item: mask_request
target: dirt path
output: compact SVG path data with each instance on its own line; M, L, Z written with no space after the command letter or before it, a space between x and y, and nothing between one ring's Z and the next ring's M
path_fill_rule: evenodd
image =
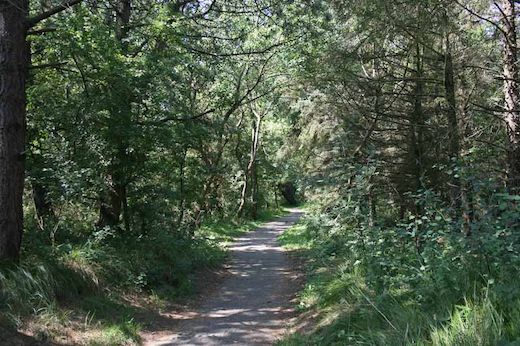
M291 302L298 287L297 276L292 267L293 263L277 242L277 236L294 224L303 213L297 209L291 209L289 215L268 223L240 238L230 248L232 259L229 269L231 275L215 288L215 292L203 298L201 304L197 309L177 315L181 320L171 334L147 341L146 345L270 345L282 336L289 326L294 315Z

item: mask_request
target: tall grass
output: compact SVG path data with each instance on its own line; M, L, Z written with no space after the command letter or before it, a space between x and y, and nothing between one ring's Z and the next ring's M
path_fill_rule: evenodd
M197 271L218 266L227 258L225 243L257 226L264 220L280 215L280 211L262 213L259 221L209 221L192 234L162 229L148 230L145 234L135 235L124 234L115 228L87 232L87 227L81 224L76 229L60 230L61 241L50 244L42 232L27 232L21 264L0 268L0 335L3 330L21 328L28 319L35 328L35 338L39 340L53 340L53 333L59 335L61 326L67 325L73 319L85 320L81 328L96 330L87 343L94 345L122 345L138 343L139 324L131 318L137 312L120 297L129 294L147 296L159 301L168 301L193 292L193 281Z
M347 230L340 234L328 220L311 215L301 224L287 231L280 239L285 247L298 252L305 258L308 265L308 282L299 296L300 310L318 316L317 320L281 341L279 345L433 345L437 346L466 345L520 345L520 300L518 294L518 278L515 274L517 268L502 261L498 271L490 270L491 265L482 263L486 249L481 245L478 253L467 248L463 253L457 245L447 245L451 240L445 235L442 252L437 252L434 248L423 251L423 262L418 261L413 247L409 248L391 238L398 236L390 230L379 230L372 236L369 230L365 230L364 239L359 240L359 233L352 234ZM308 314L302 313L303 319Z
M97 288L98 281L94 274L88 275L82 267L77 266L73 267L55 263L42 263L29 265L25 264L12 268L0 271L0 312L8 315L11 317L16 317L31 313L36 314L53 307L57 299L64 299L74 297L87 292L94 292Z

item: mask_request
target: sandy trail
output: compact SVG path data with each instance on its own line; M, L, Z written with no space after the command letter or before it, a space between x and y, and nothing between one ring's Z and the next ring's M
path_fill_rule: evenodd
M229 269L231 275L215 288L215 292L205 297L194 311L188 311L179 316L181 320L171 334L152 341L147 341L145 345L271 345L286 332L294 317L291 301L298 288L297 274L294 272L291 260L277 242L277 237L296 222L303 213L298 209L290 209L290 214L286 216L267 223L240 238L230 246L232 258Z

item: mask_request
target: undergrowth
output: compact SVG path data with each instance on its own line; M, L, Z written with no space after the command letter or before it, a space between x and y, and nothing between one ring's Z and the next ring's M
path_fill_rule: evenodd
M380 221L370 225L360 210L338 202L334 208L314 210L299 224L281 236L280 240L286 248L299 252L306 260L308 271L308 282L298 298L302 319L317 313L317 320L312 320L311 325L297 331L283 340L279 345L434 345L438 346L465 345L520 345L520 306L518 274L520 266L518 233L513 232L515 202L503 197L500 207L507 213L482 216L477 224L473 225L474 233L469 238L460 233L460 224L450 218L430 199L422 218L412 217L394 224Z
M133 318L139 311L122 297L129 294L146 296L158 306L164 306L166 302L195 292L193 283L198 271L219 266L226 258L225 243L257 226L264 220L280 215L281 210L262 213L257 221L232 221L208 222L192 233L172 232L159 229L141 234L137 237L127 237L118 230L108 228L92 232L86 240L73 241L79 232L77 228L68 234L62 231L60 244L49 244L43 233L34 232L28 233L21 263L0 268L0 330L28 329L37 341L58 340L66 326L75 323L74 330L80 325L85 332L85 343L89 345L118 345L138 343L140 326Z

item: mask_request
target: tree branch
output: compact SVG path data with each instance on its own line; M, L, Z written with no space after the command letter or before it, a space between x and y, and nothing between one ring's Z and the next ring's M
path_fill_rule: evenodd
M29 30L27 33L27 35L41 35L49 32L53 32L56 31L56 28L52 27L47 27L49 28L45 28L34 30Z
M29 69L35 69L54 68L58 68L67 64L67 62L56 62L54 63L48 63L36 65L33 65L29 66Z
M257 50L253 50L238 52L220 53L216 53L199 49L191 46L184 46L189 51L200 54L209 56L222 58L223 57L236 57L245 56L260 55L268 53L274 49L284 45L288 42L284 41L283 42L279 42L271 45L262 49Z
M199 118L203 117L216 111L216 109L211 109L190 117L180 117L174 116L166 117L156 121L142 122L138 122L139 125L154 126L158 126L160 125L171 121L182 122L195 120Z
M82 2L84 0L67 0L62 3L52 8L37 15L31 17L27 19L26 24L26 28L28 29L33 27L40 22L48 18L69 8L73 6Z
M486 17L483 16L479 14L470 8L461 3L457 0L454 0L454 2L465 10L472 15L490 24L499 30L502 34L507 36L505 31L500 25Z

